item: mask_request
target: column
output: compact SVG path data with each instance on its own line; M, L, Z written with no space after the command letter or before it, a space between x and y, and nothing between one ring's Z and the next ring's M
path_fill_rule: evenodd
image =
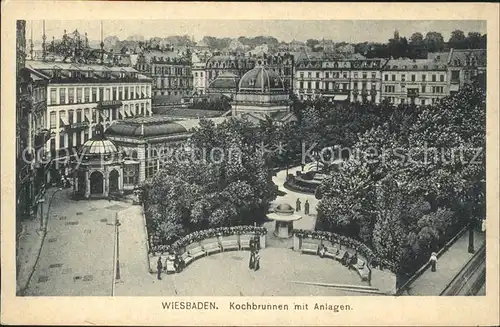
M85 171L86 186L85 193L85 198L89 198L90 196L90 173L89 171Z
M146 163L145 158L145 145L139 145L137 149L138 158L137 158L139 162L139 183L144 181L146 178L146 173L145 175L146 166L145 168Z
M118 171L119 171L118 185L119 191L119 193L122 195L124 193L123 188L123 170L123 163L121 167Z
M108 197L109 193L109 170L108 172L107 169L103 172L103 195L104 197Z

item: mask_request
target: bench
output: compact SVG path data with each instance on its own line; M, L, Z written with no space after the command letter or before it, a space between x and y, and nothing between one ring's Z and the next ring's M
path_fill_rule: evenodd
M221 251L221 248L218 242L210 242L212 243L208 243L202 244L203 249L207 255Z
M170 273L175 273L176 271L174 265L174 261L171 259L167 259L165 265L165 270L167 274Z
M319 248L318 244L308 243L303 243L301 248L301 252L304 253L318 254L318 250Z
M365 262L362 260L358 258L357 263L351 266L357 271L357 272L363 281L364 281L368 280L370 272L370 271Z
M184 261L185 266L186 266L194 260L192 256L190 256L188 251L184 252L181 256L180 254L180 258Z
M194 259L198 259L200 257L205 255L206 254L202 247L199 245L198 245L191 248L187 251L189 255L190 256Z
M336 257L340 250L337 246L327 246L326 248L325 257L330 257L328 258L336 259Z
M348 253L346 250L342 250L340 248L337 254L336 254L334 258L339 261L343 261L346 260L349 254Z
M237 238L233 236L229 236L231 237L223 237L221 241L221 243L222 251L231 250L238 250L239 248L239 246Z
M247 236L241 236L240 239L239 245L240 249L250 249L250 241L253 236L245 235Z

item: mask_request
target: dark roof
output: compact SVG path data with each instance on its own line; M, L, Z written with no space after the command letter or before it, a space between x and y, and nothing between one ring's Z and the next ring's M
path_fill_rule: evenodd
M107 128L105 133L108 135L126 136L135 137L160 136L176 135L177 134L187 133L186 128L179 124L170 120L166 117L153 116L151 117L147 117L118 121Z
M467 66L477 66L486 67L486 49L452 49L451 51L449 63L450 66L460 67Z
M235 74L229 72L225 72L221 74L218 77L210 83L209 88L212 89L236 89L238 84L238 76Z
M153 107L154 114L159 114L173 117L190 118L215 117L221 116L224 113L220 111L209 110L195 109L179 108L163 107Z

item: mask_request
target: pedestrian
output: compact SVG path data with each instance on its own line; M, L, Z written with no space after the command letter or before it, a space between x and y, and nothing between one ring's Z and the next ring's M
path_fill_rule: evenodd
M307 215L309 215L310 205L308 201L307 199L304 205L304 213Z
M249 262L249 269L254 269L255 263L255 254L254 250L251 250Z
M161 261L161 257L160 256L157 262L157 279L160 280L161 280L161 273L163 269L163 266Z
M437 256L438 255L434 252L432 252L431 255L430 260L431 268L432 272L436 272Z
M260 257L258 249L256 252L255 250L254 259L254 270L256 271L260 269Z
M260 240L258 235L255 235L254 238L254 247L257 251L260 250Z
M296 211L299 212L301 211L301 202L299 198L297 198L296 203Z

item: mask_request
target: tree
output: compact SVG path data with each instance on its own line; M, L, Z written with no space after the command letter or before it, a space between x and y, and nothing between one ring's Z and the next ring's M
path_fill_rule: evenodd
M482 36L480 33L476 32L469 32L467 36L466 43L467 41L467 48L470 49L479 49L483 48L482 45Z
M420 32L416 32L412 34L410 38L410 44L414 45L418 45L423 44L424 40L423 36Z
M450 48L463 49L467 47L467 41L464 32L460 30L454 30L451 34L451 36L448 42L448 44Z
M307 46L312 49L314 49L314 46L320 44L320 41L315 39L308 39L306 42L306 46Z
M436 52L443 51L444 47L444 39L441 33L433 31L427 33L424 40L425 45L428 52Z

